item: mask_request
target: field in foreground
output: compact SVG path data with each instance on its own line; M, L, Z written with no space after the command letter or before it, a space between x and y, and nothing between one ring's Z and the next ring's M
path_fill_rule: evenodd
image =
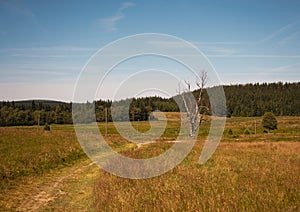
M280 142L274 143L268 142L261 142L245 143L239 142L231 143L225 142L220 144L217 150L211 159L204 165L197 164L202 144L198 143L188 157L178 166L164 175L150 179L138 180L125 179L100 171L100 175L94 189L95 198L94 205L99 211L108 210L120 210L129 211L134 208L138 211L162 211L166 210L177 211L206 211L210 210L241 211L247 210L254 211L270 211L285 210L299 211L300 207L300 142ZM144 147L139 150L127 154L136 158L136 154L144 154L144 150L151 147ZM167 144L159 144L154 149L163 149Z
M228 119L221 143L212 158L205 165L198 165L198 159L208 130L209 122L205 123L199 134L198 141L189 156L177 167L161 176L143 180L130 180L114 176L92 166L83 153L78 143L72 125L53 125L49 133L35 127L18 127L0 128L0 154L1 158L0 167L1 180L0 191L0 210L27 210L33 205L37 211L86 209L98 211L109 210L206 210L269 210L289 210L296 211L300 210L300 141L300 117L278 117L279 129L269 134L264 133L260 125L261 118L234 118ZM135 144L130 143L120 137L113 125L109 124L107 140L112 147L123 154L135 158L148 158L159 154L171 146L167 141L173 140L178 130L178 119L176 113L169 113L168 128L157 143L144 145L138 148ZM145 131L150 128L147 122L137 122L132 125L141 131ZM39 205L33 203L39 195L50 196L46 202L42 197ZM104 124L99 124L100 131L104 132ZM27 201L33 204L23 205ZM49 190L53 185L57 187ZM50 191L55 195L46 193Z
M228 118L222 141L213 156L205 165L199 165L198 161L208 130L209 122L205 123L200 130L197 143L189 155L181 164L165 174L151 179L135 180L121 178L102 171L94 187L94 194L95 198L93 206L99 211L109 210L140 211L211 211L221 210L232 211L266 211L287 210L296 211L300 210L300 141L300 125L300 117L278 117L278 129L268 135L261 126L261 118ZM167 141L175 139L174 135L178 130L178 113L168 113L168 128L157 143L151 143L130 151L121 152L126 156L134 158L149 158L158 155L173 145ZM149 127L146 123L134 123L134 127L143 130Z

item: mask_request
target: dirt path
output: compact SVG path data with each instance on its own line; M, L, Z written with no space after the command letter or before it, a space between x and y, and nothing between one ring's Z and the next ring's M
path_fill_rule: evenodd
M40 176L31 177L24 179L16 184L11 189L7 191L5 196L9 198L2 200L5 202L7 210L26 211L90 211L89 207L93 200L92 196L94 181L97 177L99 168L89 160L81 161L69 167L65 167L59 170L55 170L51 173Z

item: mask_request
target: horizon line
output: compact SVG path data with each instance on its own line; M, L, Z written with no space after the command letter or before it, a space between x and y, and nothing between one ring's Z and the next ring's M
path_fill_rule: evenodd
M236 83L227 83L220 85L215 85L210 87L204 88L207 89L222 86L238 86L243 85L241 86L250 85L254 85L259 84L257 85L268 84L266 85L273 84L280 84L278 83L287 84L296 84L300 83L300 81L278 81L274 82L260 82ZM50 101L64 103L76 103L71 101L70 101L54 99L52 98L29 98L27 99L2 99L1 98L0 102L16 102L35 101ZM175 94L175 95L169 98L164 97L157 95L153 95L138 97L126 97L121 99L115 100L108 99L104 99L98 98L100 99L95 99L91 102L90 102L87 100L84 102L76 102L77 103L86 103L88 102L91 103L95 101L110 101L115 102L122 101L130 99L134 99L152 97L159 97L165 99L170 99L176 96L178 96L178 94ZM199 89L196 89L191 92L193 92Z

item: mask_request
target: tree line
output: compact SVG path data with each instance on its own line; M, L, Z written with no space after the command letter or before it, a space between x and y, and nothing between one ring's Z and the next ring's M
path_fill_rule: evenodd
M59 124L68 124L72 123L72 108L71 103L56 103L56 104L40 101L31 100L29 104L28 101L13 102L5 101L0 102L0 126L11 126L34 125L38 124L43 125L47 123L50 124L54 123Z
M300 116L300 82L294 83L285 83L279 82L277 83L263 83L261 84L257 83L255 84L237 85L224 86L224 89L226 97L227 112L227 116L242 116L247 117L262 116L266 112L273 112L277 116Z
M168 99L157 97L145 97L147 98L128 99L115 102L100 100L92 102L82 103L77 103L51 102L39 100L25 101L13 102L15 101L4 101L0 102L0 126L14 126L33 125L58 124L73 124L72 113L72 107L76 105L76 111L74 115L77 121L83 123L94 121L101 122L108 121L112 121L112 107L115 114L114 119L116 121L139 121L148 120L152 111L158 110L163 111L178 111L177 105L172 98ZM125 107L125 106L129 101L129 114Z
M234 116L261 116L266 112L272 112L277 116L300 116L300 83L285 83L279 82L277 83L271 83L236 85L229 85L223 86L225 91L227 111L225 115L229 117ZM173 98L164 98L155 96L153 97L148 97L128 99L114 102L101 100L79 104L76 105L82 106L82 110L78 110L76 115L84 122L95 121L99 122L112 121L112 117L116 121L141 121L153 118L150 112L158 110L165 112L178 112L179 108L177 104L184 104L178 95ZM70 124L73 122L72 115L72 103L36 100L30 101L4 101L0 102L0 126L6 126L48 124ZM208 92L204 89L203 100L204 104L210 107L209 102ZM223 115L225 108L221 108L219 114ZM197 97L197 90L192 93ZM85 109L90 108L88 112Z

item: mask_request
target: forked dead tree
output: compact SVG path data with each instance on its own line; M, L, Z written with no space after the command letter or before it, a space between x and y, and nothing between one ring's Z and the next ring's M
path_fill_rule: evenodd
M205 87L207 80L207 72L203 71L196 81L195 83L199 90L198 92L198 96L197 100L192 93L191 88L191 83L187 81L184 81L186 86L186 88L182 90L181 90L180 85L179 83L178 89L178 93L182 98L184 106L186 110L187 115L189 122L189 136L193 138L196 136L196 133L205 118L205 116L209 110L209 108L203 104L203 95Z

